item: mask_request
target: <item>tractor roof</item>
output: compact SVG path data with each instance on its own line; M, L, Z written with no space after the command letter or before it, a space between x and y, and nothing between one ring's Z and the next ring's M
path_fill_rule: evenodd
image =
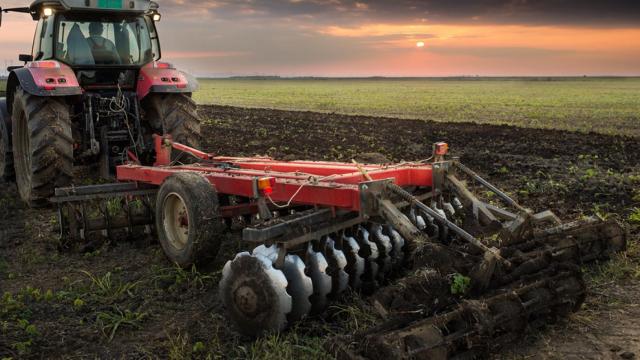
M110 13L146 13L150 11L156 11L159 7L156 2L148 0L35 0L29 7L34 18L38 18L42 8L47 7L65 11L80 11Z

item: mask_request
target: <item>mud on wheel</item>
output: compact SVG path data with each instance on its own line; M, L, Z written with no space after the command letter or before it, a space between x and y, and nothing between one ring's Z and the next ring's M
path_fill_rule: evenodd
M19 87L16 92L13 105L12 124L13 133L12 138L15 163L16 181L21 198L32 207L43 206L47 204L47 199L53 195L55 188L67 186L71 183L73 167L73 143L70 114L70 108L63 100L49 97L40 97L28 94Z
M243 334L257 336L273 331L283 331L287 325L287 314L293 310L293 299L287 292L288 281L283 272L273 267L272 260L260 254L252 254L245 252L237 255L234 260L227 262L223 270L223 279L220 285L220 290L229 315L234 323Z
M145 117L155 131L159 132L166 135L171 135L174 141L196 148L200 148L201 138L201 121L197 113L197 105L188 94L153 94L143 101L143 108L145 112Z
M185 267L215 258L220 247L222 234L225 230L224 222L220 216L217 193L210 183L203 177L194 173L178 173L165 180L158 193L156 207L156 226L161 244L165 253L170 260L180 266Z
M0 104L0 176L0 181L13 182L15 179L15 175L13 159L13 151L11 141L11 125L9 116L6 110L6 103L4 99L0 99Z

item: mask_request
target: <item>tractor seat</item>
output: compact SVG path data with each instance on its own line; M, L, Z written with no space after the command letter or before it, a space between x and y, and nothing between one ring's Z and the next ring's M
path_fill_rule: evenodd
M95 65L94 57L90 47L78 24L74 24L67 38L67 49L66 56L68 63L76 65Z

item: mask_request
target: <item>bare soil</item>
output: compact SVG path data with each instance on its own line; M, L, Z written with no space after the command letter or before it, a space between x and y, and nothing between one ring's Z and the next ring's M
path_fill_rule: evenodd
M238 337L228 325L217 292L221 266L241 248L237 236L230 234L218 259L207 267L191 271L181 271L169 264L154 239L142 239L105 245L84 253L61 249L57 234L56 213L53 209L28 210L19 202L14 185L2 184L0 188L0 295L5 294L0 300L0 358L204 358L281 356L326 357L321 344L330 335L349 333L359 326L362 319L331 310L324 317L314 318L290 331L297 337L273 340L277 346ZM500 126L404 120L358 116L207 106L199 110L205 122L205 150L222 155L268 155L282 159L349 160L385 157L394 161L429 158L433 142L446 141L464 163L535 210L551 209L566 221L596 213L626 221L640 202L640 143L637 138ZM551 325L541 333L535 333L495 357L505 358L640 358L640 261L637 249L640 234L637 224L631 224L632 246L629 252L610 264L598 264L587 269L592 291L582 310L561 323ZM367 307L354 296L341 303L356 301L359 308ZM285 345L292 349L291 353L282 350Z

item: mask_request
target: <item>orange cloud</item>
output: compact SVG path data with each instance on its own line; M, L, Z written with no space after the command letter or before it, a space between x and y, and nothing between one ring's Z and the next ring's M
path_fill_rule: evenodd
M640 28L595 28L573 27L506 25L441 25L409 24L405 25L393 24L369 24L357 27L350 27L330 26L319 29L320 33L336 37L359 38L375 40L376 37L386 37L381 41L388 45L402 47L412 46L417 41L423 40L426 34L428 37L427 46L467 47L481 47L542 48L551 50L596 51L613 51L636 52L640 51Z
M163 53L163 57L167 59L195 59L212 58L231 57L235 57L247 55L249 53L243 52L236 52L214 51L168 51Z

